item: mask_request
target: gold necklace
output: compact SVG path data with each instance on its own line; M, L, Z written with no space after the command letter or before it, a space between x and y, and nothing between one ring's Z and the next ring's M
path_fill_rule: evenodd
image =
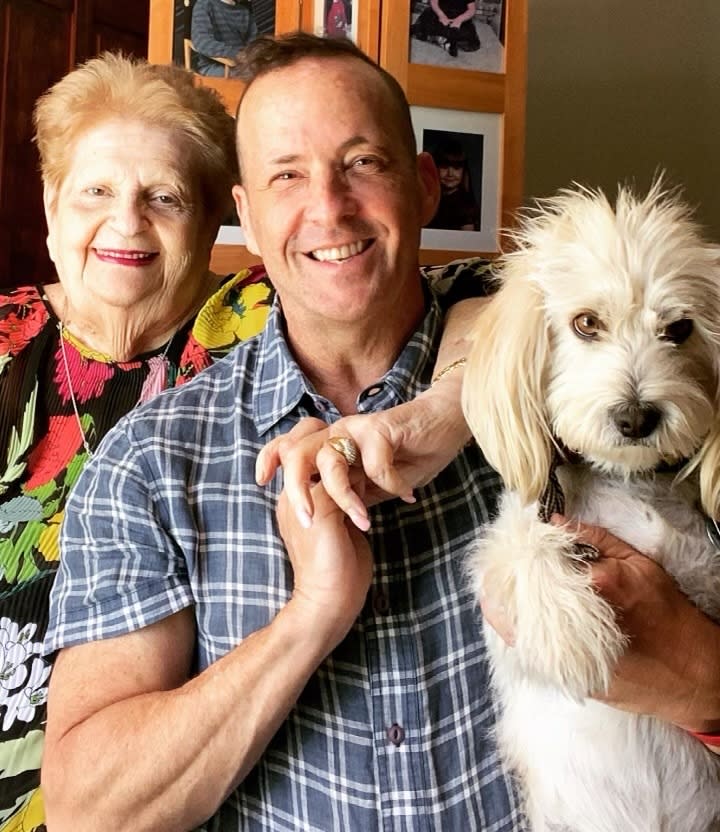
M60 346L65 374L72 406L78 428L79 429L84 449L89 457L93 457L93 452L89 445L85 431L83 427L72 382L66 350L65 343L65 328L62 322L58 321L57 327L59 332L60 340ZM169 339L160 357L161 361L166 362L168 353L177 331Z

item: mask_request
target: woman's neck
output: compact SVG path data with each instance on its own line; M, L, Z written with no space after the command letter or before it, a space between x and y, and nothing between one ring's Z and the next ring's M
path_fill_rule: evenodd
M130 361L140 355L162 348L175 334L200 308L211 292L215 290L218 280L215 275L209 275L209 279L179 308L170 308L164 313L151 306L140 311L135 308L118 308L99 305L95 308L72 302L64 291L61 284L50 284L44 287L46 298L65 331L87 348L100 354L108 360L120 362Z

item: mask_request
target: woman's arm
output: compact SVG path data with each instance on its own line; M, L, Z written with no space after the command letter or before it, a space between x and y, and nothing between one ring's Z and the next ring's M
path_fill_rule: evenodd
M306 528L313 521L309 487L318 473L328 493L361 530L369 529L367 506L395 496L413 502L412 489L430 481L454 458L470 437L460 404L463 373L463 360L467 352L469 333L489 298L473 298L458 302L448 310L431 387L412 401L383 412L345 417L329 427L319 419L305 419L287 434L270 442L259 454L256 469L258 484L265 485L282 465L284 473L284 487L291 505ZM362 470L366 478L364 499L351 487L348 463L326 441L332 436L347 436L354 440L360 453Z

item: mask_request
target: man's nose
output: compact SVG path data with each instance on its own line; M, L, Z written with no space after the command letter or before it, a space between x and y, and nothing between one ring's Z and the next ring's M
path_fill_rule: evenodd
M312 178L306 214L309 218L318 223L326 225L331 225L341 219L357 213L357 197L353 191L351 183L344 171L334 169L316 175Z

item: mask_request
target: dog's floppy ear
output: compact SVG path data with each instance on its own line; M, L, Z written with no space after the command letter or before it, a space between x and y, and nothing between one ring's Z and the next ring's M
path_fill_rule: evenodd
M480 314L475 327L463 384L463 408L468 425L491 465L501 474L507 487L517 491L529 503L539 498L547 484L552 457L552 441L544 404L544 378L549 350L548 334L540 289L527 277L523 254L509 255L505 263L502 288Z
M698 453L699 465L700 497L701 504L705 514L714 519L720 521L720 425L716 425Z

